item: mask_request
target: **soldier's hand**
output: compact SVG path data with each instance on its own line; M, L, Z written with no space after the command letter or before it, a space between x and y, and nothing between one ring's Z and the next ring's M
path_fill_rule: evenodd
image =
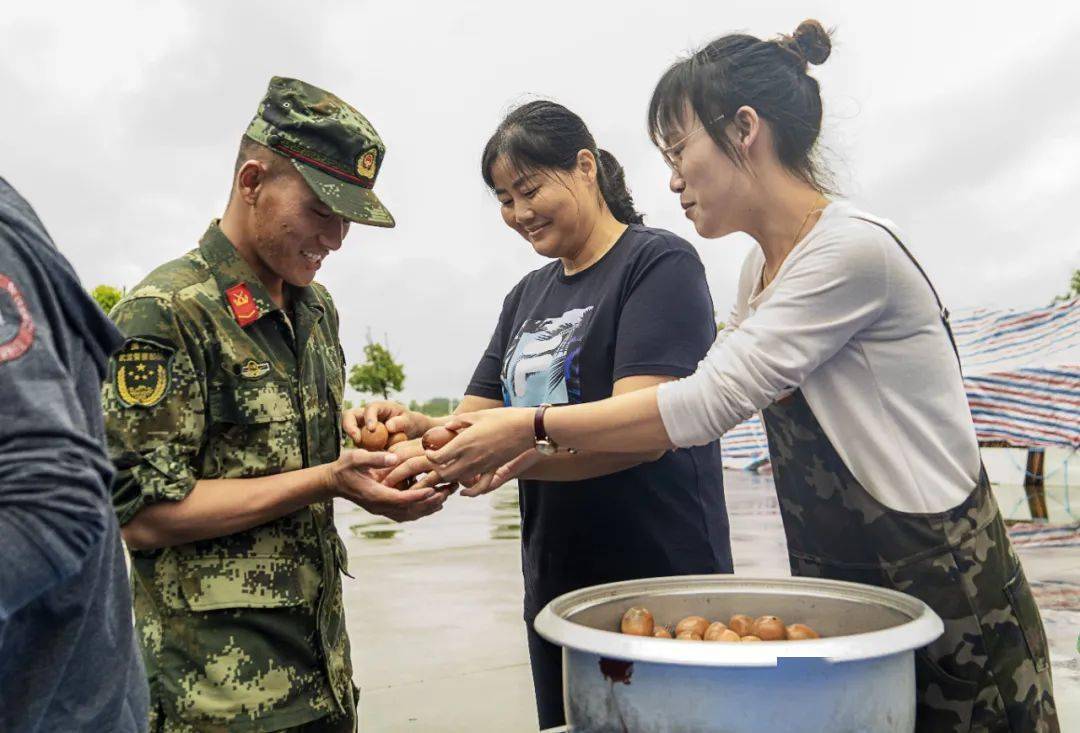
M383 422L390 433L403 432L410 438L419 437L429 426L429 421L426 415L409 411L404 405L391 401L378 401L361 408L354 408L344 411L342 415L342 429L356 444L360 444L360 431L366 425L373 428L376 422Z
M427 486L402 490L391 488L379 482L374 472L378 469L394 465L398 457L385 453L374 453L362 450L349 450L343 452L336 462L329 464L329 483L334 494L352 501L372 513L387 517L399 522L412 521L439 511L451 491L434 489Z

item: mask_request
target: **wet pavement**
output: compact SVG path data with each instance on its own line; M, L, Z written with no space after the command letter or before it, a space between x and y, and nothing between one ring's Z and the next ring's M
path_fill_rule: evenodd
M361 731L400 731L450 732L470 731L529 732L537 729L521 605L520 532L516 487L508 486L479 500L452 496L442 512L419 522L401 525L371 515L346 502L339 502L337 523L349 549L351 578L345 578L345 604L357 685L361 686ZM1080 623L1080 531L1063 524L1069 517L1051 516L1059 523L1053 528L1027 524L1013 527L1013 538L1039 603L1050 641L1053 673L1062 731L1080 730L1080 654L1076 649ZM736 573L757 576L789 575L782 527L770 477L727 470L725 484ZM1025 518L1020 487L994 487L1006 517ZM1061 507L1068 497L1050 496Z

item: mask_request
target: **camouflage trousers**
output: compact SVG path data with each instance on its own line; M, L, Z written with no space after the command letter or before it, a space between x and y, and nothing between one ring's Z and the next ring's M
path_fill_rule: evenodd
M1031 590L1010 542L984 470L969 497L956 508L936 514L910 514L886 508L857 482L823 431L800 390L762 411L793 575L846 580L899 590L925 601L943 620L945 631L939 639L916 652L917 730L930 732L963 731L1058 731L1045 633Z
M295 726L283 728L267 728L251 722L229 724L225 723L192 723L169 719L160 708L151 711L149 733L230 733L255 730L277 733L356 733L358 729L358 713L356 708L359 698L359 688L352 684L350 701L351 709L346 713L339 711L315 720Z
M334 714L301 725L280 729L274 729L273 733L355 733L357 729L357 721L355 716L338 714ZM151 725L150 729L151 733L229 733L231 727L227 725L216 725L212 726L182 723L166 723L162 722L157 725Z
M279 733L356 733L357 725L355 718L338 715L333 715L298 726L285 729Z

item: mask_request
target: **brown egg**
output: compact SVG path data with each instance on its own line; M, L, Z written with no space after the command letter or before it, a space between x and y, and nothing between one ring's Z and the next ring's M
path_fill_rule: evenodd
M729 642L736 642L740 641L739 635L730 629L725 628L711 638L706 634L705 639L706 641Z
M688 616L679 621L676 626L675 631L677 638L681 632L690 631L694 633L701 639L709 626L708 620L700 616Z
M727 626L741 636L750 634L753 623L753 619L747 615L737 614L732 616Z
M757 636L764 641L782 640L787 638L786 629L781 619L777 617L767 615L758 617L754 622L751 632L753 636Z
M438 450L447 444L455 437L456 433L442 426L437 426L426 431L422 437L422 447L426 450Z
M620 629L623 634L642 636L652 636L654 631L654 620L652 615L646 608L640 607L631 607L624 614L621 621Z
M809 627L803 624L796 623L786 627L788 640L797 640L816 639L820 638L819 634Z
M394 433L390 434L387 444L388 447L393 446L399 443L408 441L408 437L405 433L399 432Z
M369 451L382 451L387 447L388 432L384 424L377 422L374 429L370 429L366 426L361 429L361 447Z
M720 635L723 631L728 630L726 625L721 622L714 622L709 624L703 636L703 640L708 641L718 641Z
M757 636L751 635L746 635L741 637L740 642L760 642L763 640Z
M691 630L686 630L681 632L676 635L676 639L681 640L685 640L702 641L702 636L698 634Z
M666 626L658 625L654 627L654 631L653 636L658 638L673 639L672 635L669 629Z

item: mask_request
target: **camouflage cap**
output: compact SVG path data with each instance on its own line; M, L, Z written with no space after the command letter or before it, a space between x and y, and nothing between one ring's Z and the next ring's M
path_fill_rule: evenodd
M246 136L289 158L321 201L337 214L353 222L384 227L396 226L393 217L372 191L386 151L385 145L369 121L354 108L333 94L299 80L274 76L271 80L267 92L246 132Z

